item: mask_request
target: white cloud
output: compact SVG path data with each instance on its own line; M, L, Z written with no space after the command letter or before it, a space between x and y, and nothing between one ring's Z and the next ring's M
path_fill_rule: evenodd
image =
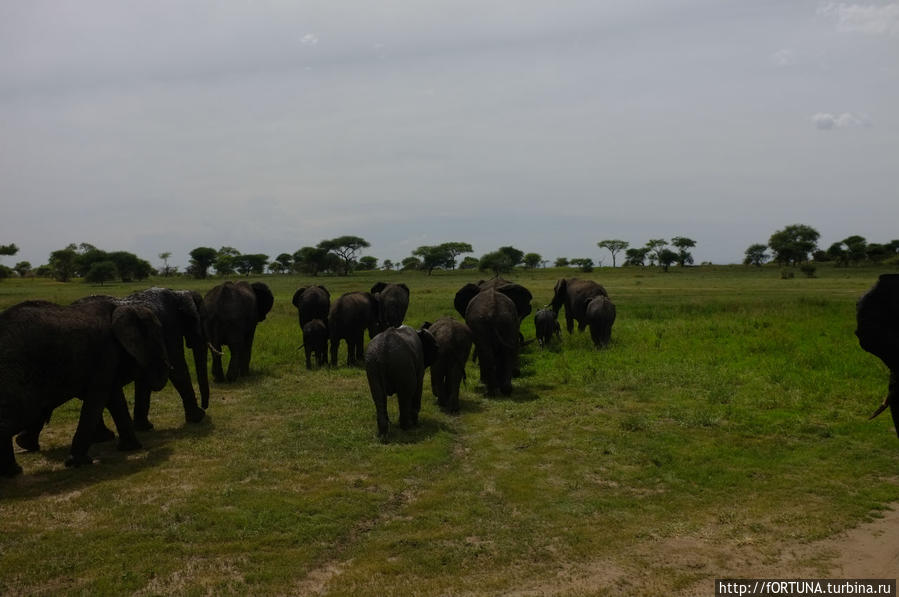
M316 46L319 42L319 38L315 34L311 33L307 33L300 40L303 45L312 46Z
M779 68L784 68L796 64L796 53L791 49L785 48L780 50L779 50L770 56L772 63Z
M852 126L869 126L870 120L868 116L863 114L856 114L847 112L838 114L820 112L815 114L811 118L812 121L819 130L831 130L835 128L844 128Z
M877 5L871 4L854 4L829 2L818 6L817 14L834 22L838 30L843 32L860 33L867 35L899 35L899 3L893 3Z

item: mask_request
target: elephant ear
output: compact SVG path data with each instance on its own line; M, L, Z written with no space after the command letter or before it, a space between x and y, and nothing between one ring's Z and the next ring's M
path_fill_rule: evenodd
M468 283L457 292L454 299L454 308L464 319L469 302L481 291L478 285L472 283Z
M169 363L163 337L162 326L158 319L148 308L135 305L124 305L116 308L112 313L111 326L114 336L124 349L136 362L145 375L152 389L156 390L161 389L168 377Z
M509 298L514 302L520 319L525 317L532 312L531 301L533 297L530 291L518 284L510 283L495 289Z
M437 358L438 348L438 344L435 338L431 332L423 328L417 332L422 344L423 352L423 360L425 368L431 366Z
M371 294L377 294L383 291L383 290L387 285L387 283L383 282L378 282L372 286L370 290Z
M318 285L317 288L321 289L325 294L328 298L330 301L330 293L325 286L321 285Z
M563 278L557 281L554 290L554 295L551 304L552 309L557 315L567 295L567 288L568 280Z
M399 283L399 284L394 285L404 290L407 296L410 295L410 291L407 285L403 283Z
M267 315L270 311L274 302L274 298L272 292L266 284L261 282L253 282L251 286L256 296L257 312L257 321L264 321Z
M292 303L295 307L299 309L299 303L302 293L308 288L304 287L300 287L294 294L292 298Z

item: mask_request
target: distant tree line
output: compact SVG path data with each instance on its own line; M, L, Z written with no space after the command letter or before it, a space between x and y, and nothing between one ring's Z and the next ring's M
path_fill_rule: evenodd
M825 250L818 249L817 243L820 233L812 227L804 224L791 224L773 233L766 244L758 243L752 244L746 249L743 263L747 265L761 266L769 260L781 266L799 266L808 265L813 262L820 263L832 262L836 265L842 267L865 264L879 265L887 261L899 262L899 238L885 243L868 243L866 239L859 235L852 235L840 241L834 242Z

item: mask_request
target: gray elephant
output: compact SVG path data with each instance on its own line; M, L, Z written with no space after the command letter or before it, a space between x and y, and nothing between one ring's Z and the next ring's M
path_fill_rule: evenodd
M860 298L857 304L857 327L855 333L862 349L880 358L890 371L887 396L880 407L871 417L872 419L889 407L896 432L899 437L899 274L883 274L869 291Z
M378 330L382 331L390 327L398 327L402 325L409 305L410 292L408 287L404 284L378 282L369 290L378 303Z
M265 320L273 305L274 299L272 292L266 284L261 282L248 283L244 281L238 282L226 282L211 289L205 296L203 301L206 312L204 327L205 333L213 349L212 364L213 377L218 383L225 380L222 364L222 347L226 345L230 348L231 358L228 366L227 381L232 382L241 376L248 375L254 337L257 324Z
M614 304L608 297L601 295L597 295L588 301L586 306L585 319L589 327L592 340L594 344L597 348L604 348L609 344L610 340L612 327L615 321L616 315L616 308Z
M608 294L603 286L591 280L584 280L575 278L560 279L555 286L551 307L558 316L561 307L565 307L566 328L569 333L573 332L574 321L578 322L578 331L582 331L587 327L586 314L587 302L594 297L599 295L608 297Z
M550 309L541 309L536 312L534 319L537 340L541 348L552 341L553 337L561 338L561 329L555 312Z
M488 288L482 291L476 284L467 284L457 293L454 303L457 309L464 305L466 323L473 333L476 354L479 362L482 383L486 386L488 395L494 395L498 388L503 395L509 395L512 389L511 380L518 368L520 345L520 310L511 296L519 295L519 302L523 301L524 293L530 298L530 292L516 284L509 284L496 288Z
M458 413L460 409L459 392L461 383L465 378L465 368L471 349L473 341L473 335L469 327L465 323L458 321L451 317L443 317L431 324L427 323L421 326L432 334L437 343L437 355L431 367L431 383L432 391L437 400L438 405L444 410L451 413Z
M328 340L328 328L326 323L320 319L313 319L305 324L302 328L303 336L303 346L305 349L305 360L307 369L313 369L312 361L315 360L315 367L317 368L328 362L327 358Z
M515 305L519 320L523 320L532 310L531 304L532 294L523 286L498 277L487 280L481 280L476 284L468 284L457 292L454 302L455 309L464 317L468 302L473 296L475 291L472 287L476 287L476 292L492 289L500 291L511 299Z
M417 331L407 326L389 328L372 339L364 353L366 372L370 390L376 410L378 432L381 437L386 437L389 429L389 420L387 410L387 397L396 393L398 398L400 427L404 429L417 425L421 404L424 371L433 361L437 352L437 344L433 336L426 330Z
M330 343L330 362L332 367L337 367L337 357L340 340L345 340L347 345L347 365L350 366L363 361L364 333L368 329L370 340L377 335L379 326L378 303L376 299L370 292L350 292L342 295L331 305L328 320L328 327Z
M330 306L330 293L324 286L318 285L317 286L301 287L293 294L292 303L298 310L299 325L301 329L308 323L313 320L317 319L327 322Z
M80 306L62 306L44 301L25 301L0 313L0 476L14 476L22 471L13 454L12 436L18 432L42 426L55 408L74 397L82 398L81 413L65 466L78 466L91 463L88 451L104 407L109 409L119 432L119 450L128 450L142 447L136 436L122 389L125 384L137 378L144 379L152 391L160 390L168 379L169 367L161 323L151 311L145 307L98 302Z

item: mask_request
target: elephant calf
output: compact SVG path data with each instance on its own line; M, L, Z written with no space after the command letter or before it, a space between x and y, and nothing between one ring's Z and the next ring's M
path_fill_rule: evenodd
M315 365L317 368L328 362L327 358L328 338L328 328L325 322L320 319L313 319L305 324L302 328L303 336L303 346L305 350L306 369L312 369L312 358L316 361Z
M442 317L432 324L423 325L433 336L437 343L437 352L436 357L431 367L431 379L432 391L436 398L439 406L450 413L458 413L460 409L459 398L459 391L461 383L465 377L465 366L471 351L473 340L473 334L467 325L450 317Z
M553 335L561 340L561 328L555 312L551 309L539 309L535 315L534 321L535 325L537 341L541 347L552 341Z
M611 332L616 316L616 309L614 303L606 296L598 295L589 300L586 306L585 319L590 329L591 338L597 348L604 348L609 344L610 340Z
M386 402L389 395L397 394L399 406L399 423L401 428L407 429L417 424L421 404L424 370L434 362L437 351L437 344L431 333L426 330L417 331L407 326L396 328L390 328L374 337L364 351L365 365L369 386L376 410L378 432L381 437L386 437L389 425Z

